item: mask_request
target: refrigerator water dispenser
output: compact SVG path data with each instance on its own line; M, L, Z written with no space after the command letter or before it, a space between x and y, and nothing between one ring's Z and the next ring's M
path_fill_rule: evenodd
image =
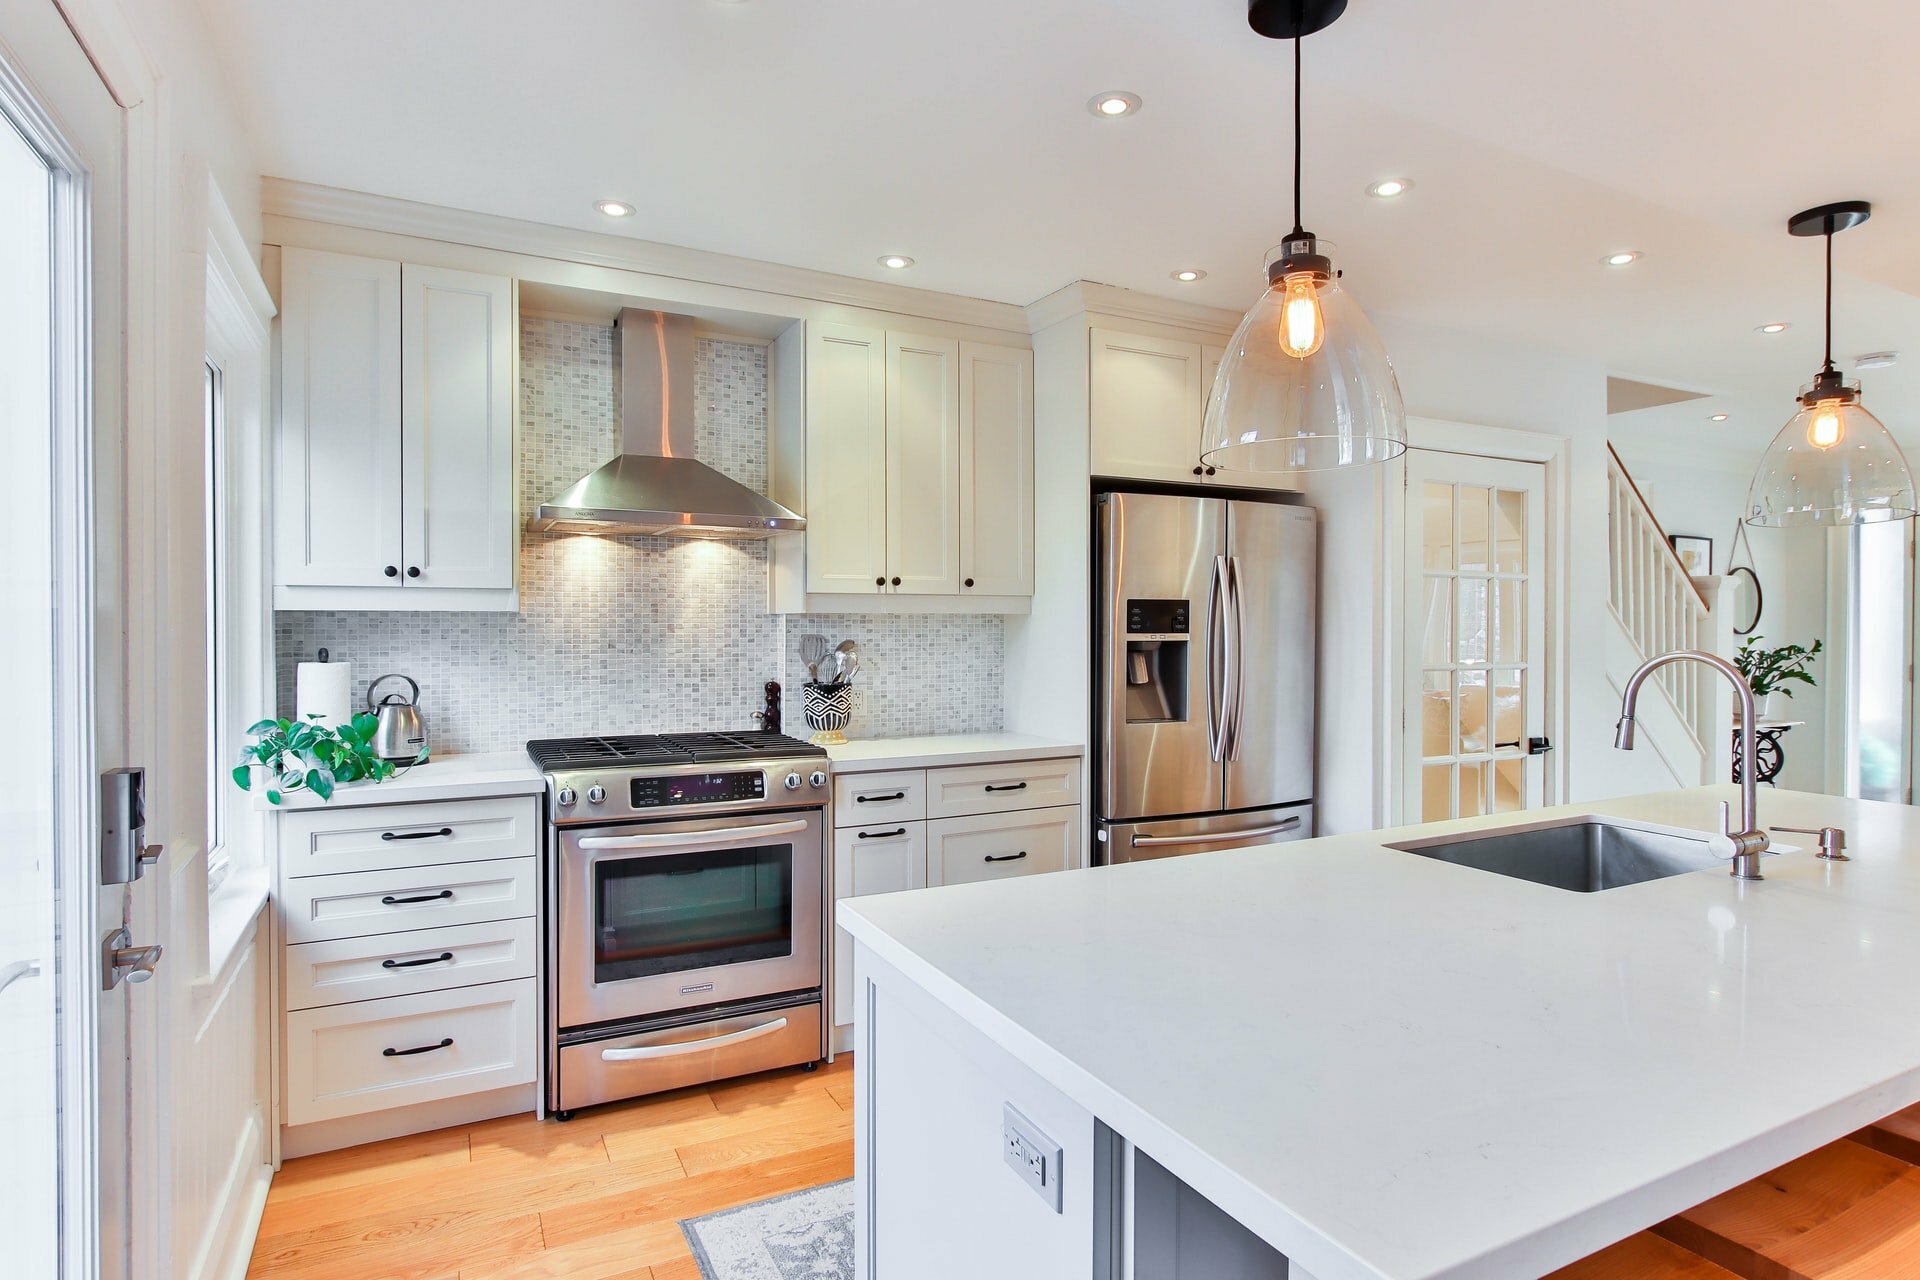
M1127 599L1125 718L1128 723L1174 722L1187 720L1188 711L1189 604L1185 599L1169 600Z

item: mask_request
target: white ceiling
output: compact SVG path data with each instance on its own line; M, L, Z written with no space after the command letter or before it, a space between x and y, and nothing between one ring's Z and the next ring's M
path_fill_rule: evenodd
M1259 290L1261 253L1288 228L1290 50L1246 29L1243 0L980 0L940 5L881 0L580 0L535 6L496 0L204 0L269 174L1023 304L1082 278L1241 310ZM1614 417L1610 430L1746 454L1765 445L1820 360L1820 245L1784 234L1788 214L1828 199L1873 199L1875 220L1839 240L1838 353L1905 348L1906 364L1865 374L1868 404L1912 443L1920 439L1920 134L1920 89L1906 64L1920 41L1920 7L1902 0L1859 0L1809 8L1802 0L1618 0L1602 5L1526 0L1353 0L1346 18L1307 43L1307 225L1334 242L1351 291L1376 315L1580 353L1615 374L1707 392L1708 398ZM1146 101L1136 117L1099 121L1083 105L1104 89L1131 89ZM1368 182L1410 176L1416 189L1391 203L1365 196ZM638 215L616 223L591 208L603 196L633 202ZM1599 257L1621 247L1646 253L1632 268L1607 270ZM905 274L878 267L883 252L917 259ZM1177 285L1168 272L1193 265L1209 277ZM1753 331L1776 318L1794 326L1776 338Z

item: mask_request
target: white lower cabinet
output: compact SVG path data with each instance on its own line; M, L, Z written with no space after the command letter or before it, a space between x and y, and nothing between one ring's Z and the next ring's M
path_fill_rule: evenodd
M837 829L834 834L833 867L833 895L836 902L842 898L923 888L928 884L927 825L924 821L903 821L891 824ZM851 939L845 932L835 928L832 974L832 1012L834 1025L846 1025L852 1022Z
M930 821L926 826L929 881L942 884L971 883L1062 870L1077 863L1079 851L1079 809L1078 805L998 814L984 814Z
M304 808L279 814L276 902L281 943L282 1146L290 1154L304 1154L534 1107L540 1057L539 799L530 795L445 801Z
M297 1125L448 1098L529 1082L535 1078L539 1023L537 982L527 979L292 1012L286 1017L287 1123Z
M860 896L1066 870L1081 865L1080 758L1061 757L921 768L837 773L834 780L833 900ZM854 1017L851 937L837 927L830 932L831 1014L834 1027L849 1027Z

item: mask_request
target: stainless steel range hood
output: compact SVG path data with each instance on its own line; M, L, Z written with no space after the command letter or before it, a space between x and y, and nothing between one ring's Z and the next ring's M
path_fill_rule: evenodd
M616 319L622 452L537 509L527 527L536 531L674 535L758 539L805 528L805 519L693 458L693 322L689 317L625 308Z

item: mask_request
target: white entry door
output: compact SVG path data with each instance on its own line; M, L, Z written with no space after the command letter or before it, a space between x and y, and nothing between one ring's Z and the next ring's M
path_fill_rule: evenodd
M99 770L128 762L128 699L152 681L129 680L124 641L127 522L125 298L126 119L52 0L9 0L0 6L0 314L0 408L8 461L0 507L0 659L15 720L35 731L0 736L0 1117L7 1157L0 1161L0 1218L8 1275L113 1279L150 1271L151 1241L136 1241L134 1205L154 1187L135 1170L129 1097L157 1106L149 1013L142 1023L129 1022L129 988L102 989L101 945L129 907L127 889L100 885L96 832ZM129 1055L139 1062L142 1086L135 1089Z
M1405 568L1404 820L1423 822L1539 807L1544 793L1546 634L1546 471L1545 464L1415 449L1406 454Z

